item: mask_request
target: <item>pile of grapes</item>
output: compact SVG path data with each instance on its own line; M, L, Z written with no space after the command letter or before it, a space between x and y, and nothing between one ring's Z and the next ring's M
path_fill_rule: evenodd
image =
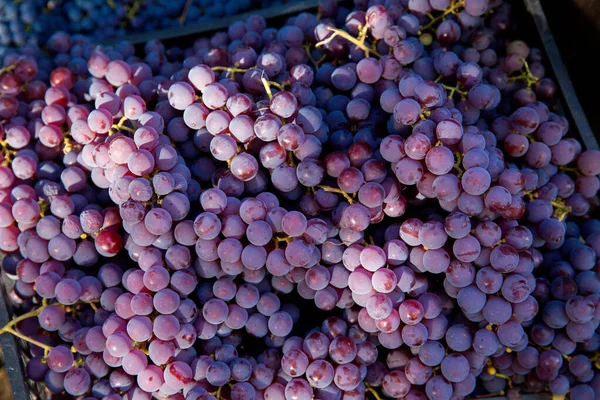
M104 41L142 32L153 32L157 30L175 28L188 24L200 24L243 13L253 9L293 4L299 0L118 0L0 0L0 54L13 46L22 46L27 43L41 46L45 45L50 33L63 30L75 35L84 35L98 41Z
M355 0L350 9L328 0L315 12L290 17L282 28L271 27L256 15L208 38L198 38L190 48L168 47L157 41L146 42L142 54L127 42L111 48L97 46L88 39L58 31L48 39L49 57L28 46L4 56L0 76L0 245L3 273L13 284L9 297L18 316L0 330L28 342L27 374L51 398L103 399L244 400L380 399L440 400L500 396L515 400L529 393L548 393L557 399L592 400L600 398L600 220L593 218L600 186L600 150L583 149L566 119L557 113L557 86L546 74L540 50L512 37L511 4L500 0Z

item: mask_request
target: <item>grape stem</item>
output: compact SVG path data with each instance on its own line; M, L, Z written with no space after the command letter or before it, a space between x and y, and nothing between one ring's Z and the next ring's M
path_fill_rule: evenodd
M563 208L565 205L563 200L561 199L557 199L555 200L551 200L550 203L553 206L559 208Z
M593 363L595 368L600 370L600 364L599 360L600 356L600 352L596 352L590 359Z
M5 333L9 333L23 340L33 344L47 351L51 351L53 347L40 342L27 336L22 334L13 328L16 324L26 319L33 317L37 317L40 313L46 306L33 310L18 317L8 322L5 326L0 329L0 335Z
M538 198L538 194L537 191L532 190L530 191L524 191L523 194L524 194L528 197L530 201L534 199Z
M498 373L496 373L495 376L499 378L507 380L507 381L509 388L512 388L512 382L511 378L506 375Z
M369 27L367 23L367 25L359 27L359 35L358 40L362 43L364 43L365 42Z
M16 65L14 64L10 64L12 65L9 65L0 69L0 75L13 71L16 67Z
M274 237L274 239L277 243L281 243L284 242L289 244L293 239L292 237L287 236L285 237Z
M268 82L270 86L274 86L276 88L280 91L284 91L285 89L285 83L280 84L277 82L272 81L268 81Z
M382 398L372 386L365 382L366 391L371 393L376 400L383 400Z
M464 173L463 169L461 167L462 159L462 155L459 151L455 152L456 160L455 165L454 163L454 168L457 170L458 174L457 173L458 178L461 178Z
M128 118L124 116L123 115L117 124L113 124L111 127L111 129L119 130L123 130L128 132L133 133L135 132L134 129L128 127L124 125L127 120L128 122Z
M528 139L529 143L535 143L536 141L531 134L525 134L524 136Z
M250 70L251 69L245 69L233 67L228 67L216 66L210 68L214 71L224 71L230 73L232 78L234 78L236 73L244 73Z
M538 78L534 75L533 75L529 67L529 65L525 58L522 58L519 60L523 62L523 71L518 75L513 77L509 77L508 80L510 82L520 80L524 81L529 88L538 82Z
M551 200L550 203L552 206L556 208L556 209L553 214L553 216L562 222L566 217L572 210L572 207L565 204L564 200L558 198L555 200Z
M266 79L267 78L261 77L261 81L264 87L266 92L269 99L270 100L271 100L273 96L272 93L270 86L270 82Z
M186 19L193 0L187 0L184 7L181 15L179 18L179 23L180 25L184 25Z
M0 140L0 155L2 155L2 165L6 166L10 165L11 161L15 155L16 157L17 151L13 150L10 149L8 144L6 140Z
M305 50L309 59L316 69L318 69L320 65L326 58L326 54L324 54L317 60L314 59L310 51L310 44L307 43L302 46Z
M431 14L427 14L431 20L428 24L420 28L418 35L421 35L425 31L432 28L438 22L445 19L448 15L452 14L456 14L458 11L464 7L464 0L459 0L453 2L449 8L445 10L442 14L434 18Z
M355 202L353 198L347 193L340 189L328 186L319 185L318 188L319 188L327 192L337 193L343 195L350 204L352 204Z
M3 328L0 334L3 333L9 333L25 341L35 345L41 348L45 351L49 351L53 349L53 347L40 342L25 335L24 335L17 331L11 328Z
M453 97L455 93L457 93L461 96L461 100L465 100L468 94L468 92L461 90L458 88L458 84L455 86L450 86L445 84L441 84L443 88L450 92L448 94L449 99Z
M372 53L379 58L382 56L375 50L365 45L364 41L366 37L366 33L361 35L360 40L354 37L345 31L337 28L328 27L327 29L334 33L326 39L316 44L315 47L320 47L327 44L333 40L337 35L345 39L354 44L364 51L366 57L369 57L369 53Z
M38 316L41 311L41 310L46 307L42 307L28 312L19 316L8 322L5 326L0 329L0 334L4 333L7 330L12 328L13 326L22 321L29 318Z
M362 240L361 244L365 247L375 245L374 240L372 236L369 236Z
M72 140L68 133L64 136L63 141L64 145L63 150L63 154L67 154L75 149L81 150L81 146L77 143Z
M290 151L288 152L287 153L287 163L293 167L296 167L296 165L293 158L293 153L294 152Z
M216 66L210 68L214 71L226 71L232 73L244 73L250 70L248 69L244 69L232 67L228 67Z
M284 237L280 237L274 236L273 239L275 247L275 249L279 249L280 247L280 243L286 243L286 245L290 243L290 242L294 239L288 236Z
M15 329L12 328L20 322L26 319L39 316L42 310L49 306L47 299L43 299L41 307L38 308L21 315L15 318L10 321L0 329L0 335L7 333L11 334L25 341L44 349L45 356L53 347L31 338L19 332ZM97 307L91 303L77 302L71 306L74 312L76 306L80 304L89 304L95 311ZM52 304L53 305L65 309L64 305L57 303ZM71 347L71 352L77 353L77 349ZM69 311L68 307L65 311Z
M576 176L580 176L581 174L581 173L578 168L574 167L561 166L558 168L562 171L571 172L575 174Z
M495 367L488 360L488 365L487 370L488 374L495 376L499 378L507 380L509 388L512 388L512 381L510 377L504 374L498 373Z
M218 399L220 400L224 398L221 397L221 391L224 386L223 384L223 386L219 386L216 391L211 393L214 396Z
M133 4L130 8L127 14L127 18L129 21L133 20L133 19L137 13L140 9L142 1L140 0L135 0Z
M49 204L44 201L44 200L41 199L37 201L40 208L40 216L43 218L49 209Z

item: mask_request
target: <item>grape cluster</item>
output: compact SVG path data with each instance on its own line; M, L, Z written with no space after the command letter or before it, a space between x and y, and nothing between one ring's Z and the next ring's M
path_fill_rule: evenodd
M443 400L481 395L505 395L514 400L527 393L550 393L558 398L595 399L600 391L600 277L600 222L592 217L600 184L600 151L584 149L573 136L567 119L556 113L557 87L545 73L541 51L511 37L510 3L480 0L355 1L352 10L325 0L317 12L294 15L280 28L269 27L263 17L253 16L182 50L149 40L140 53L127 41L112 47L98 46L89 38L58 31L48 39L49 59L32 46L4 54L0 78L0 245L3 272L14 284L8 296L20 316L0 330L30 343L27 376L53 394L102 399L330 399L399 398Z
M221 2L215 2L207 0L104 0L97 1L71 0L50 1L46 0L22 0L17 2L4 0L0 4L0 50L23 46L27 43L38 45L47 44L48 32L65 31L75 36L84 35L97 41L105 41L137 33L176 28L186 24L201 24L219 18L236 15L254 9L293 3L296 0L229 0ZM78 57L79 50L71 50L72 57Z

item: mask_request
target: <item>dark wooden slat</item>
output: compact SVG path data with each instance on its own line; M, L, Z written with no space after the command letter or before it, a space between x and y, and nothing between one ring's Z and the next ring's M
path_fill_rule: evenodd
M2 334L0 337L0 344L4 356L5 366L10 382L12 395L13 400L29 400L30 396L28 388L26 385L26 376L23 368L23 364L21 358L21 348L15 337L10 334ZM9 306L6 300L7 294L3 282L4 276L0 276L0 326L4 326L10 321L11 317L9 313Z
M524 0L526 6L535 23L543 45L547 57L550 63L562 94L565 100L567 108L573 119L585 148L598 150L599 146L598 142L593 132L574 89L573 85L561 56L557 45L551 31L540 0Z

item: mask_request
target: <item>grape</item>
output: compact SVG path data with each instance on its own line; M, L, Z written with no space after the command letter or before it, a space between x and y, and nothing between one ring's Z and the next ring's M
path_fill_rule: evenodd
M449 172L453 168L454 162L454 157L451 152L447 147L443 146L439 146L433 148L427 152L425 159L426 165L429 171L436 175L443 175Z
M353 390L359 385L360 381L360 373L359 369L356 365L352 364L346 364L342 365L338 365L335 369L334 379L334 383L341 389L347 391Z
M131 375L136 375L140 373L145 370L148 364L147 356L139 350L134 349L127 354L123 358L123 363L122 367L125 372Z
M577 163L579 169L584 175L589 176L598 175L600 172L600 168L598 164L598 151L594 150L588 150L581 153Z
M312 398L313 394L313 389L305 379L294 378L288 383L285 388L285 395L290 398L307 399Z
M505 322L510 318L511 310L510 304L506 301L499 297L491 297L486 303L482 310L484 318L491 323L496 324L501 324Z
M81 368L76 368L69 371L65 376L64 384L65 390L68 393L75 396L84 394L88 391L91 383L91 379L87 371Z
M446 341L449 347L456 351L464 351L471 347L471 343L472 339L468 328L464 325L455 325L450 327L446 333Z
M383 379L382 386L384 393L387 395L398 398L403 397L407 395L410 389L410 383L403 372L398 370L394 370L386 374Z
M284 311L279 311L281 312L277 312L271 316L270 315L268 323L269 331L274 335L283 337L288 335L292 331L293 322L290 315Z
M513 303L519 303L525 300L531 290L528 285L527 280L523 276L516 274L511 274L503 282L501 291L505 299Z
M175 389L182 388L186 385L189 384L192 379L192 370L190 366L180 361L175 361L167 366L165 370L164 377L165 383Z
M3 271L14 283L7 299L19 313L36 312L37 324L25 318L13 329L53 350L31 345L27 375L56 393L103 398L129 397L362 399L366 396L442 400L504 391L508 397L542 392L591 398L599 383L589 355L600 348L598 331L600 282L594 274L600 245L600 225L593 216L599 184L598 152L573 139L567 119L548 110L556 102L557 86L546 74L541 51L520 40L506 41L512 15L507 5L482 0L381 2L356 1L347 8L327 0L319 6L319 16L306 12L291 16L276 29L258 15L230 24L228 29L179 48L152 39L137 48L126 41L100 48L95 43L130 30L164 29L182 20L200 23L246 10L251 2L228 2L206 6L174 4L157 19L154 6L128 10L116 3L111 18L101 18L68 0L60 31L41 41L39 36L56 17L51 11L41 20L28 1L6 8L11 23L0 21L0 41L13 50L4 53L0 87L0 231ZM48 48L43 56L29 41ZM22 33L19 22L32 28Z
M188 78L195 88L201 91L207 86L215 81L215 75L211 68L204 64L199 64L190 69L188 73Z
M163 373L161 369L156 366L149 366L138 375L137 376L137 383L141 389L147 392L152 392L157 390L161 387L164 382Z
M402 341L408 345L412 347L416 347L420 346L426 342L428 338L428 332L426 327L423 324L419 323L418 324L405 326L402 330Z
M106 344L106 348L110 355L114 357L122 357L128 353L132 348L133 344L130 338L123 332L116 332L111 335L107 337Z
M210 323L217 324L224 322L227 317L228 313L228 309L226 303L221 300L217 299L210 299L203 307L202 314L205 319Z
M473 167L468 169L462 177L461 182L464 189L468 194L476 196L485 193L488 189L490 185L491 179L490 174L484 169L480 167Z
M334 367L328 362L324 360L316 360L311 362L306 371L306 377L308 381L312 386L316 388L321 389L328 387L333 381L335 372Z
M67 346L57 346L48 352L47 361L48 367L55 372L62 373L68 371L71 367L73 365L74 359L73 355L70 350Z
M55 290L55 294L59 302L63 304L68 305L75 304L81 295L81 286L76 280L72 279L64 279L57 284Z
M473 314L484 310L487 305L486 298L485 294L476 287L471 285L464 288L459 291L457 299L458 304L466 313Z
M418 234L419 242L429 249L438 249L442 247L446 241L448 236L447 235L442 224L435 222L425 222L420 228Z
M520 325L515 322L511 321L501 325L498 330L498 338L502 344L508 347L515 347L519 345L522 341L525 334L523 330Z

